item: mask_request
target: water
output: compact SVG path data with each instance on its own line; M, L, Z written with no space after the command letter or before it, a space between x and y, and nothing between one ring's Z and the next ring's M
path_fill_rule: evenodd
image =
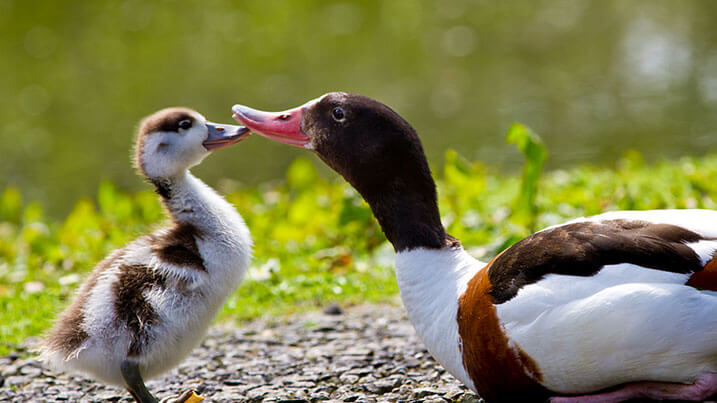
M93 196L99 181L109 178L128 191L144 187L128 161L135 125L141 117L168 105L185 105L196 108L212 120L230 122L230 106L236 102L271 110L286 109L333 90L356 92L382 100L402 115L418 129L435 170L447 148L507 171L519 169L520 155L504 143L504 132L514 120L529 125L544 138L550 152L549 169L588 162L609 165L628 149L640 150L648 160L709 153L717 142L717 1L637 1L445 1L277 2L104 1L86 2L0 0L0 142L0 186L20 186L28 197L46 203L52 214L64 215L78 197ZM256 137L212 156L195 171L212 185L227 177L250 185L282 176L291 159L308 152Z

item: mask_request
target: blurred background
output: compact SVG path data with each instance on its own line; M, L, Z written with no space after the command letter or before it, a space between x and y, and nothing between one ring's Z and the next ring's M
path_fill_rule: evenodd
M0 187L18 186L28 198L42 202L53 216L64 216L77 198L94 195L101 180L109 179L125 190L145 188L129 164L134 128L141 117L165 106L186 105L197 109L213 121L231 122L231 104L242 103L268 110L288 109L331 90L361 93L389 104L417 128L433 165L442 163L445 150L451 147L466 157L506 171L519 170L521 157L504 140L505 129L515 120L526 124L542 135L550 153L548 169L588 163L610 166L626 149L638 149L648 160L706 154L717 146L717 1L645 1L569 0L503 1L462 0L322 1L114 1L0 0ZM294 157L308 153L255 136L236 146L216 153L194 171L209 184L229 188L280 178Z

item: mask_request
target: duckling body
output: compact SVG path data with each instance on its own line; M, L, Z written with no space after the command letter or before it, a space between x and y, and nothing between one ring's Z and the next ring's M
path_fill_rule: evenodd
M545 401L548 397L557 402L616 402L639 398L703 401L717 392L717 211L697 210L622 211L580 219L540 231L519 242L486 263L469 256L459 241L446 233L440 219L434 182L418 136L412 126L384 104L355 94L329 93L300 107L275 114L234 105L234 117L255 132L278 141L312 150L363 195L396 253L396 273L400 294L409 318L429 351L448 371L489 402Z
M210 131L217 127L194 111L174 108L158 112L145 120L140 130L137 149L137 162L141 171L156 187L171 218L172 225L141 237L112 253L96 267L80 288L73 302L59 317L43 346L42 358L56 369L82 372L110 384L129 387L133 395L137 394L128 383L124 365L136 366L142 379L152 378L176 366L200 342L223 303L237 287L246 271L251 254L250 234L243 220L234 207L209 187L188 172L187 168L200 162L209 152L202 145L211 139ZM224 144L234 142L244 133L237 127L232 135L227 125L219 133L229 136ZM188 120L192 123L188 129L181 129L176 125Z

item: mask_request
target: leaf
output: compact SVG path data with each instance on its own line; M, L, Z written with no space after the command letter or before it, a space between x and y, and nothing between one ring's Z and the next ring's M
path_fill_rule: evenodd
M510 144L515 144L524 156L526 160L522 173L520 192L513 205L513 219L517 222L529 228L531 232L535 230L535 222L537 214L537 208L535 201L538 189L538 184L543 165L547 155L545 147L539 136L529 128L519 123L514 123L508 130L506 137L506 142Z

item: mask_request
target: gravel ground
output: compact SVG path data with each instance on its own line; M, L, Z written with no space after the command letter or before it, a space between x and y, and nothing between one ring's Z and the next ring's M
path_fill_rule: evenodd
M249 322L235 328L213 327L205 340L180 366L164 376L148 382L148 388L160 399L178 395L192 387L209 401L257 402L262 401L294 402L321 401L377 402L386 401L460 402L482 402L477 396L470 392L431 358L406 318L403 310L397 307L380 305L353 307L343 312L337 307L330 307L324 311L292 316L285 322L277 323L261 320ZM32 358L19 358L17 354L0 358L0 401L21 402L48 401L131 402L128 392L118 388L105 386L82 377L53 373Z

